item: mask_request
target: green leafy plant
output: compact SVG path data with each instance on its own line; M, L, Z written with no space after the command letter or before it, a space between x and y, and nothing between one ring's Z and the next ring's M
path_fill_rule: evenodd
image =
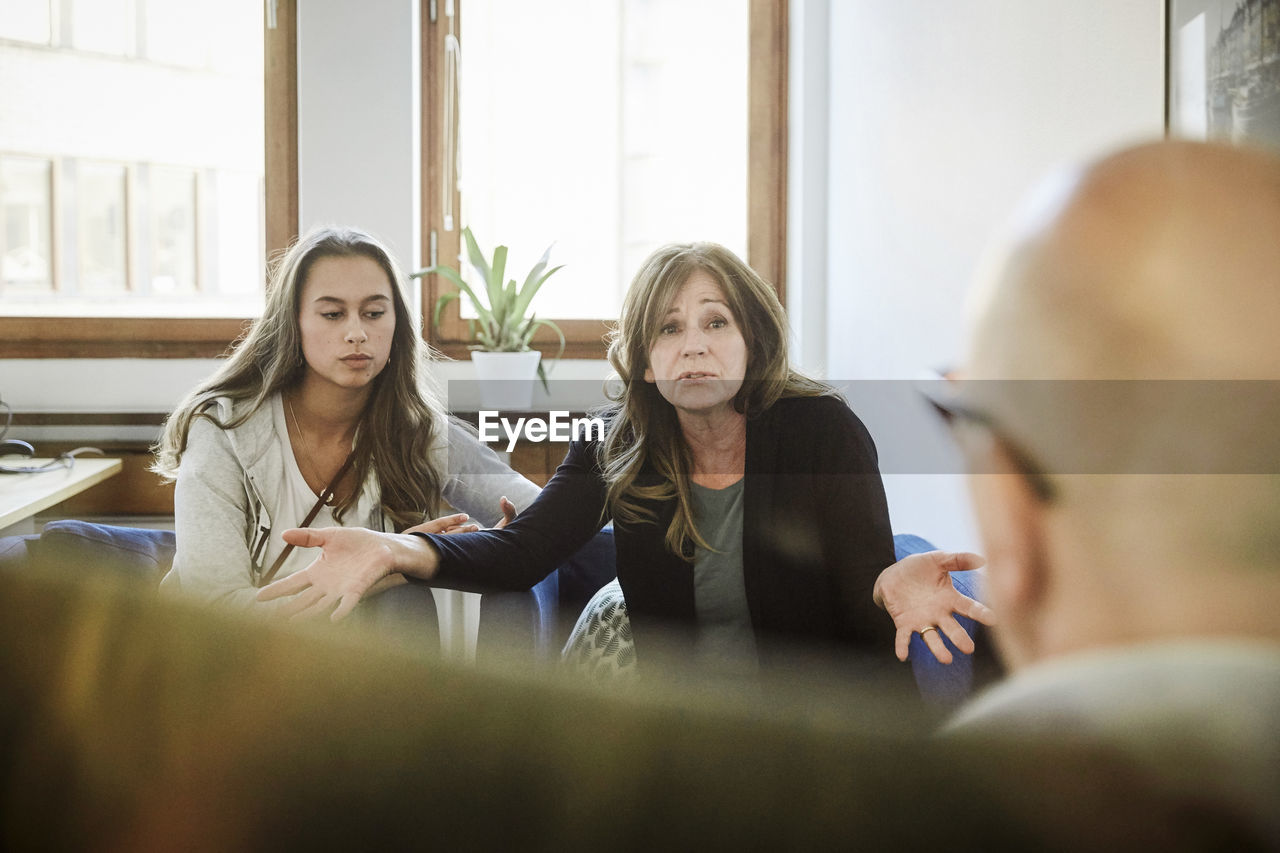
M564 353L565 335L553 321L538 318L530 311L532 302L544 282L564 265L547 269L551 250L550 246L526 276L523 285L518 287L515 278L505 281L508 247L500 245L494 248L491 262L480 249L470 229L465 227L462 231L471 265L483 282L485 299L481 299L456 268L443 264L437 264L412 274L413 278L434 274L442 275L458 288L437 297L433 312L433 323L438 330L442 309L465 293L479 317L468 320L471 339L477 342L469 348L489 352L522 352L530 350L530 342L538 327L549 328L557 334L560 344L556 360ZM538 375L545 389L549 390L543 361L539 360Z

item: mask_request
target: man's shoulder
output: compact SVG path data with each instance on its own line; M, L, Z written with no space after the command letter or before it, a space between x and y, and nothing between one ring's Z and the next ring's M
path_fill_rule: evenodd
M1047 728L1068 728L1091 733L1133 734L1132 725L1141 720L1196 725L1199 719L1215 716L1220 710L1241 710L1244 703L1275 708L1277 714L1267 719L1267 724L1280 730L1280 645L1231 640L1188 640L1091 651L1032 666L994 685L961 708L948 727L948 732L992 728L1028 731ZM1223 697L1237 697L1224 704Z
M1273 807L1280 798L1280 644L1231 640L1193 640L1092 652L1029 668L993 686L962 707L942 732L950 738L976 738L985 743L1015 743L1032 752L1039 746L1072 744L1111 752L1171 796L1202 803L1215 803L1265 833L1280 837L1280 815Z

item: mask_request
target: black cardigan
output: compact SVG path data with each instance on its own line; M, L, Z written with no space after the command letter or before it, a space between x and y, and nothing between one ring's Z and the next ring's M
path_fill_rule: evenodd
M828 397L785 398L747 423L743 523L743 567L746 596L763 663L768 663L771 640L837 643L891 658L894 634L892 619L873 604L872 587L879 572L895 561L892 534L874 444L864 425L840 398ZM584 545L603 526L605 493L594 441L574 442L556 473L537 500L504 529L452 535L424 535L440 553L439 585L529 589ZM692 563L665 548L664 538L676 501L651 502L658 523L614 522L618 578L624 593L638 656L648 644L691 642L696 620Z

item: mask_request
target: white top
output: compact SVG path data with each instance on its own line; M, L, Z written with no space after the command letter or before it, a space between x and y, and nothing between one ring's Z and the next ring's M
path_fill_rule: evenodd
M270 611L282 602L257 602L257 581L284 547L280 533L299 524L317 498L301 478L289 439L278 394L232 429L222 429L205 417L193 419L175 490L176 551L173 566L160 586L244 609ZM442 504L467 513L482 524L493 525L501 516L499 497L506 495L520 512L535 500L540 488L511 469L464 428L440 419L430 449L432 462L442 476ZM392 523L381 514L381 487L375 472L370 472L352 511L344 518L344 524L391 531ZM211 411L222 424L242 414L247 403L220 398ZM296 549L276 576L281 578L308 565L317 551ZM313 521L312 527L332 526L332 513ZM444 513L444 506L426 508L430 518Z
M272 419L285 468L282 486L278 493L275 505L267 507L277 530L300 526L319 498L307 483L298 464L289 436L282 397L278 394L271 399ZM355 506L345 514L342 523L335 521L332 506L323 506L309 527L318 528L341 526L381 529L381 511L367 490L362 492ZM282 578L302 569L321 555L321 548L297 548L293 549L275 577ZM267 541L263 562L268 568L273 565L287 544L278 536L272 536Z

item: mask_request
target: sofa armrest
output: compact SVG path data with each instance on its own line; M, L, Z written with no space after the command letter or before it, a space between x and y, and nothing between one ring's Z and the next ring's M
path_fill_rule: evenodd
M171 567L175 549L175 536L172 531L114 526L74 520L61 520L47 523L39 538L35 564L40 568L104 572L156 584Z

